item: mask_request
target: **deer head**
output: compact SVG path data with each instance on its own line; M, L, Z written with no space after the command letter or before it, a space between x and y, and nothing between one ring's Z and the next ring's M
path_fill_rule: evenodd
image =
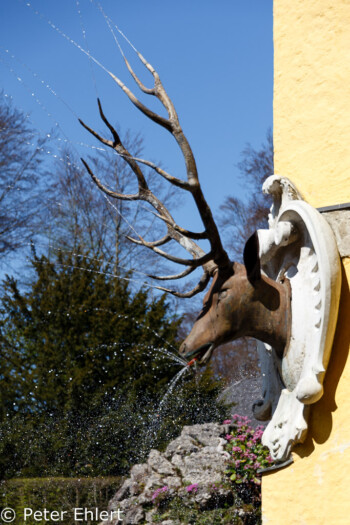
M181 346L180 353L185 359L197 359L203 364L209 360L214 350L220 345L234 340L243 336L252 336L273 346L281 357L288 341L290 325L290 290L287 281L278 283L267 277L262 275L258 278L252 278L244 265L237 263L232 263L232 271L228 272L218 269L214 276L212 284L203 301L203 307L193 326L192 330Z
M104 138L84 123L79 121L98 141L111 148L126 161L136 176L138 184L138 192L134 194L124 194L107 188L93 172L88 164L82 159L83 164L95 183L104 193L113 198L127 200L143 200L153 207L158 218L166 224L167 234L159 240L149 242L140 235L136 238L128 237L130 241L145 247L173 262L186 266L185 270L175 275L160 276L148 275L154 279L161 280L174 280L188 275L201 266L204 272L198 283L191 291L183 293L161 286L156 287L178 297L189 298L204 290L212 278L211 286L204 299L203 307L190 333L180 348L180 352L186 359L198 359L205 363L210 357L214 349L221 344L243 336L252 336L272 345L279 353L283 353L288 339L290 319L290 295L288 282L276 282L263 275L260 269L258 251L258 240L256 234L247 242L244 254L244 265L231 261L223 247L212 213L204 196L199 181L195 159L190 146L183 132L174 106L163 86L158 74L151 65L139 52L135 50L140 60L153 76L154 84L152 88L147 88L138 78L123 53L126 65L134 80L143 93L156 97L166 110L168 118L162 117L144 105L122 81L109 71L112 78L141 112L173 135L183 155L186 168L187 180L180 180L148 160L133 157L123 145L117 132L104 115L100 101L98 105L101 118L111 133L112 139ZM203 232L194 232L183 228L176 223L167 208L151 191L141 168L142 164L149 167L178 188L191 194L197 207L204 226ZM176 241L191 254L191 259L185 259L170 254L160 248L172 240ZM210 250L206 254L195 241L206 238L210 244Z

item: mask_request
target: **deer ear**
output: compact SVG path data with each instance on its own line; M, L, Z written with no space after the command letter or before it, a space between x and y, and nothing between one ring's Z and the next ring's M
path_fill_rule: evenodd
M261 272L259 252L259 242L258 233L254 231L254 233L247 241L244 248L243 258L247 273L248 280L253 284L261 279Z

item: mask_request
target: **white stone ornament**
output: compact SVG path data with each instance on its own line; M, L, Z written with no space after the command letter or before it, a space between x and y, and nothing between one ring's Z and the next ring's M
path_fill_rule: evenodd
M269 230L258 230L261 269L266 275L279 282L288 277L291 288L291 331L289 344L285 349L282 357L278 357L273 348L263 343L258 342L258 349L261 361L263 380L263 400L254 405L254 415L258 418L272 410L272 418L265 430L262 441L269 449L274 461L283 462L290 456L292 445L303 442L306 436L309 405L319 400L323 393L323 380L330 356L337 318L341 284L341 268L337 246L332 230L322 215L310 205L304 201L292 182L285 178L273 175L266 180L263 186L263 191L272 195L273 201L269 216Z

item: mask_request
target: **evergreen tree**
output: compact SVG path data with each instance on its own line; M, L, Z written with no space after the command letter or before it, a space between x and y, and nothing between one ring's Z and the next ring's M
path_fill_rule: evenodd
M159 402L166 390L168 383L181 368L181 364L165 355L164 351L176 343L178 320L169 315L165 297L151 298L145 289L132 294L126 280L116 279L100 261L87 257L67 255L62 252L54 263L43 257L34 256L32 263L36 274L31 287L27 293L21 292L15 280L8 277L4 283L1 316L1 340L0 391L2 410L0 428L1 435L0 448L2 475L8 477L19 475L84 475L119 474L128 470L132 462L140 460L148 451L149 447L158 445L175 435L184 423L197 422L216 418L221 409L216 403L218 389L209 372L204 372L197 381L187 380L185 386L178 390L169 409L163 407L160 419L156 417Z

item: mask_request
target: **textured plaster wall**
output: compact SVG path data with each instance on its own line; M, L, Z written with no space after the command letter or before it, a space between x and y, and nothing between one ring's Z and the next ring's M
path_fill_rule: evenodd
M275 173L289 177L298 187L307 201L316 207L331 205L350 201L350 0L275 0L274 11L275 70L274 116ZM270 525L337 525L350 523L350 361L348 357L350 340L350 259L346 257L343 261L343 279L339 318L331 358L324 385L325 393L319 402L312 406L307 441L294 449L294 464L285 469L263 476L263 523Z
M274 0L274 50L275 56L274 103L275 174L290 177L300 188L306 200L316 207L346 202L350 200L350 0Z
M350 277L350 260L346 259L344 263L343 279L340 310L334 345L324 384L325 393L318 403L312 406L308 435L304 444L294 448L294 464L284 469L264 476L262 490L263 523L270 525L348 525L350 521L350 361L349 357L350 325L349 319L350 305L349 281Z

